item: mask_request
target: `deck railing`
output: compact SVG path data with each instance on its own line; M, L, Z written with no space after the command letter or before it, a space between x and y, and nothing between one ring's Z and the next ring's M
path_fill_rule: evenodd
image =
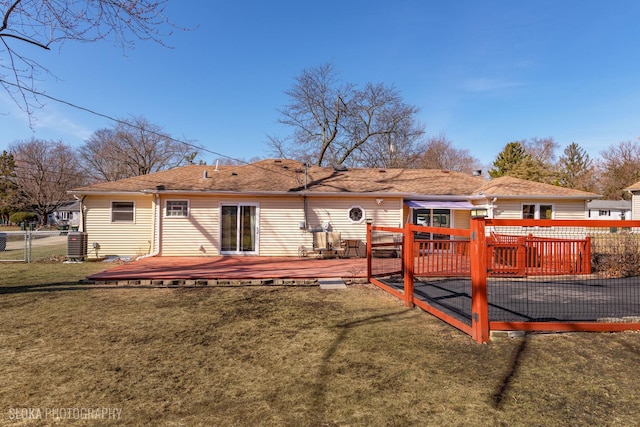
M590 274L591 270L591 246L590 238L576 239L538 237L531 235L523 236L491 233L487 239L488 255L488 276L493 277L522 277L538 275Z

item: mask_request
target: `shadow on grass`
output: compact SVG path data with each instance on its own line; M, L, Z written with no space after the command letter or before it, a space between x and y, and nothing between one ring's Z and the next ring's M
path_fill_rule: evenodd
M0 295L5 294L18 294L23 293L46 292L73 291L82 291L102 289L146 289L169 288L186 288L186 286L172 285L153 286L139 285L97 285L90 283L80 283L76 281L70 281L68 282L57 282L53 283L29 285L11 286L0 286ZM197 288L202 288L202 286L197 286Z
M381 315L372 316L350 322L340 323L335 326L339 331L338 335L324 353L318 375L317 385L312 395L312 413L318 414L319 419L317 421L317 425L325 425L325 413L327 406L326 400L327 382L331 376L331 371L329 368L331 361L351 330L359 326L365 326L387 321L410 312L411 308L400 311Z
M493 396L493 405L495 409L501 409L505 397L518 371L527 348L527 337L526 334L515 351L509 369L496 392Z

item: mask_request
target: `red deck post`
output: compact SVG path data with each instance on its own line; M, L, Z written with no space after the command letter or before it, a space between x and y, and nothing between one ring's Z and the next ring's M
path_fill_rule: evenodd
M366 247L367 269L367 280L371 283L372 275L372 232L371 234L372 228L372 222L367 219L366 226L366 243L367 241Z
M414 240L413 238L414 234L409 224L405 224L403 232L403 243L402 250L403 258L402 258L404 274L404 305L407 307L414 307L413 297L414 291L414 260L415 262L414 253Z
M487 287L487 267L485 225L485 218L471 218L470 224L471 238L471 246L470 250L471 260L472 304L472 338L479 343L484 343L489 342L489 323L488 310Z

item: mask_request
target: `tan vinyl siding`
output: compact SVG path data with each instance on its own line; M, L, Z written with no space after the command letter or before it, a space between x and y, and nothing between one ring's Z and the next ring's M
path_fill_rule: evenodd
M470 229L470 210L452 210L453 220L453 227L460 229Z
M633 193L632 194L632 203L631 218L628 218L633 220L637 219L635 218L640 219L640 195L635 192Z
M160 254L164 256L214 256L219 254L219 201L215 198L203 196L191 196L187 197L171 196L163 196L161 199L162 213L161 226L162 234ZM189 211L187 217L166 216L166 200L187 200L189 204Z
M530 204L553 205L554 219L586 219L586 200L522 200L500 200L495 204L494 213L494 218L499 219L522 219L522 204Z
M245 197L247 198L199 196L186 198L189 202L189 218L171 217L165 217L163 209L162 228L162 247L161 254L165 256L214 256L220 254L220 214L221 204L257 204L258 226L257 254L263 256L297 256L299 247L304 244L306 235L311 235L300 229L300 223L304 221L303 198L298 196L290 197ZM166 198L162 202L164 210ZM169 200L178 200L172 196Z
M562 201L554 202L555 215L554 219L570 219L574 220L581 219L587 219L586 214L586 201L582 200L577 201Z
M147 254L152 251L153 233L153 196L133 195L131 196L91 196L86 198L82 205L86 208L85 230L87 234L89 257L96 257L96 252L94 244L99 245L97 256L138 256ZM119 222L111 223L111 201L134 202L134 223Z
M260 199L260 256L297 256L301 247L309 249L313 247L313 236L312 231L320 231L325 222L329 224L331 231L340 232L342 239L359 239L364 243L366 239L366 222L354 223L349 219L348 214L351 207L357 206L362 208L364 212L364 219L371 217L376 225L387 226L401 226L402 220L402 203L400 198L394 198L384 199L379 206L374 197L355 198L335 197L307 197L307 208L306 229L300 229L300 223L305 222L304 203L304 197L274 197Z
M294 197L278 197L264 198L259 201L260 229L259 240L260 256L297 256L299 247L305 243L308 234L305 230L300 228L300 223L305 221L304 216L304 197L296 196Z

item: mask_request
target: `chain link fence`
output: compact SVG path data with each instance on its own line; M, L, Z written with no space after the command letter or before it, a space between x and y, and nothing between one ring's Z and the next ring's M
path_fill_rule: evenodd
M27 230L23 231L10 231L0 232L0 262L34 262L44 260L62 260L66 259L67 249L67 232L63 231L36 231Z

